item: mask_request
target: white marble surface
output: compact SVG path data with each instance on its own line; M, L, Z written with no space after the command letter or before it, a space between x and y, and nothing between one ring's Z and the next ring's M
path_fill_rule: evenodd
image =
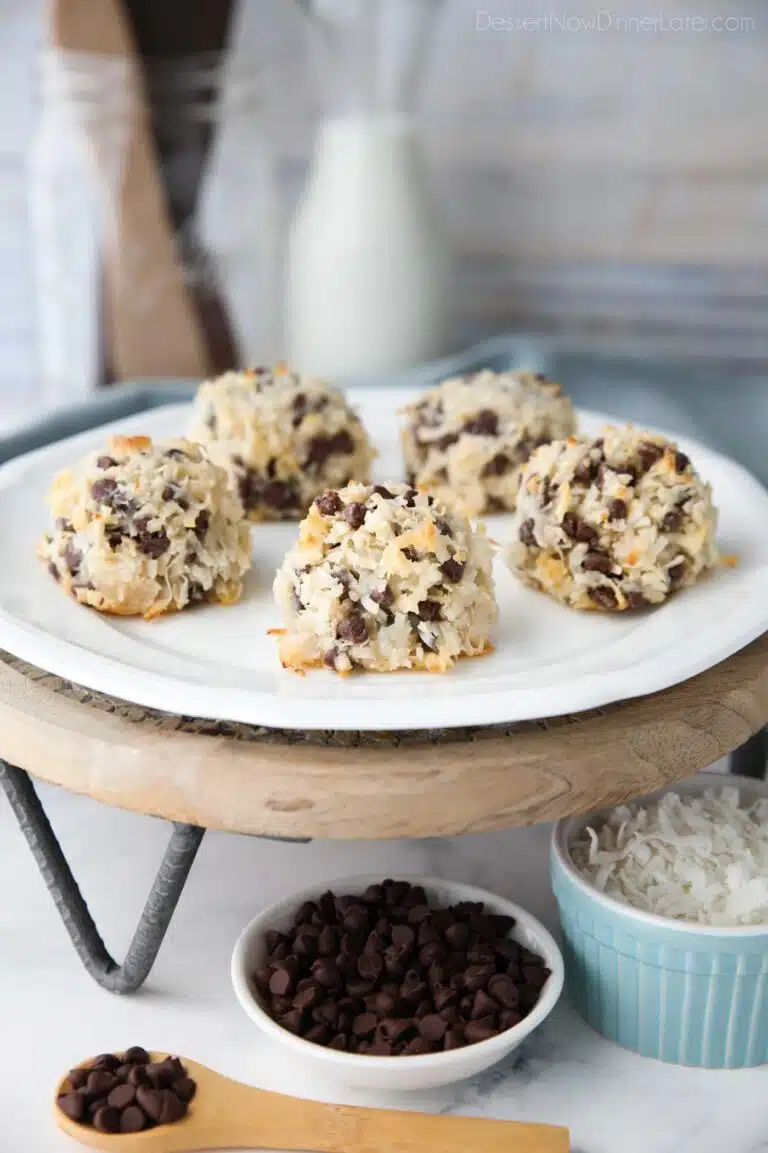
M318 878L329 879L356 872L421 871L491 887L518 901L554 928L556 915L547 877L547 827L443 841L283 845L208 832L155 969L143 993L121 998L101 991L82 970L8 806L0 798L0 1016L3 1054L0 1099L3 1153L54 1153L75 1147L54 1129L48 1101L57 1075L81 1057L137 1043L185 1054L247 1082L308 1097L558 1123L570 1127L574 1153L756 1153L768 1150L765 1094L768 1089L768 1068L735 1072L708 1072L668 1066L631 1055L597 1036L562 1003L551 1019L511 1060L476 1080L450 1089L395 1098L350 1093L308 1078L255 1031L234 1000L228 977L229 954L240 929L260 906ZM168 834L164 823L106 808L47 787L41 791L55 827L110 947L121 956L152 880Z

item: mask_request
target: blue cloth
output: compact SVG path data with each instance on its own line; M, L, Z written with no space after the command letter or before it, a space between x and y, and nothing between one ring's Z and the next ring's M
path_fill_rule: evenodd
M498 370L518 367L547 372L560 381L579 407L594 409L640 425L657 426L678 434L691 436L738 460L768 485L768 378L762 375L699 370L661 361L637 361L559 352L542 340L504 336L488 339L459 354L386 378L345 381L348 385L425 387L447 376L487 367ZM53 413L0 440L0 462L59 439L132 414L193 396L195 382L158 381L116 386L82 404Z

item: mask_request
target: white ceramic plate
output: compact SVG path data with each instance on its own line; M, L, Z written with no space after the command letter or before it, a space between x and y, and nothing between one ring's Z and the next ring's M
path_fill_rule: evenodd
M186 426L186 406L169 406L76 436L10 462L0 470L0 647L48 671L128 701L177 713L289 728L388 730L461 726L539 718L578 711L663 689L698 674L732 654L768 630L768 492L736 464L689 440L679 442L712 485L721 513L720 545L741 559L736 569L723 568L697 587L646 613L612 617L573 612L519 585L498 558L495 571L500 614L493 653L483 659L462 661L447 674L403 673L341 677L321 669L302 677L281 668L268 629L282 624L270 593L274 572L297 534L295 523L254 527L254 566L240 604L232 607L204 606L149 622L107 617L79 606L61 593L35 555L35 543L46 522L45 494L55 473L102 442L107 431L177 436ZM401 476L396 411L410 396L402 390L350 392L379 449L376 478L384 483ZM503 543L509 533L507 516L488 517L489 535ZM582 412L582 428L594 431L610 418Z

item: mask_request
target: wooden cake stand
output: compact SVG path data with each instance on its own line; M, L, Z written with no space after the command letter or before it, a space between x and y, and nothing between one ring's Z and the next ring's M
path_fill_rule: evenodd
M115 992L132 992L142 984L153 965L206 827L274 839L435 837L528 825L631 799L693 774L729 753L734 772L759 778L765 772L768 713L768 634L708 672L664 692L573 716L509 725L400 733L298 732L167 715L90 691L0 653L0 780L82 961L97 982ZM118 966L106 949L34 789L31 776L115 806L173 821L171 840L124 963Z

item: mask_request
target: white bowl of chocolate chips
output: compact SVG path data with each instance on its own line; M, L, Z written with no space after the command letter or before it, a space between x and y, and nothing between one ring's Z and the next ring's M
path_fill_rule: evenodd
M552 1011L563 989L563 958L552 936L537 919L514 903L484 890L435 878L358 876L322 886L313 886L265 909L246 926L234 949L230 970L237 998L252 1022L317 1074L351 1087L397 1091L425 1089L453 1083L481 1072L513 1051Z

